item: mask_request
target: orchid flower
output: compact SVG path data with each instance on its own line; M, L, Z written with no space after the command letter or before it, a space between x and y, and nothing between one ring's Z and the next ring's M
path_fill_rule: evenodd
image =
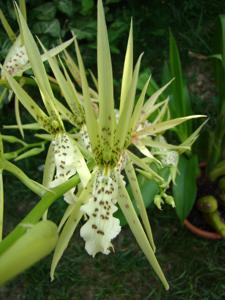
M48 187L53 187L62 183L72 176L73 176L77 171L81 179L82 185L85 186L89 178L90 174L82 154L77 144L70 134L66 132L60 115L59 111L70 119L71 114L55 97L53 92L46 72L42 60L39 50L19 9L18 10L18 16L20 29L26 51L34 74L34 78L37 83L44 105L48 113L48 116L36 103L18 83L3 67L6 77L11 87L19 100L29 112L37 122L40 128L43 129L49 133L52 141L50 145L46 161L46 165L43 180L43 184ZM65 199L68 203L72 203L75 199L74 188L65 194ZM59 46L60 51L70 44L72 40L71 40ZM52 57L46 52L43 54L49 59ZM56 174L53 181L53 178L56 168ZM77 105L75 101L73 105ZM72 124L74 121L72 117ZM72 98L70 94L70 99Z
M61 233L54 254L51 271L52 280L56 266L81 218L85 215L85 224L81 227L80 234L85 241L85 250L94 257L98 253L108 254L114 249L112 241L122 230L118 219L114 215L119 205L139 245L167 290L169 286L155 256L155 247L149 222L136 175L135 166L144 175L163 184L163 180L151 167L147 161L131 152L128 146L135 144L147 159L156 160L146 147L151 141L150 137L180 124L191 118L196 118L201 116L192 116L159 122L163 112L161 112L153 124L145 123L149 115L167 103L154 104L157 98L166 86L160 90L143 106L145 95L149 81L146 84L135 106L136 88L142 54L139 58L133 71L133 30L131 25L124 65L122 81L119 112L118 117L114 106L113 77L109 45L102 1L98 0L98 31L97 50L98 78L97 82L98 90L98 114L94 111L91 99L91 94L87 80L84 66L77 41L75 39L75 46L83 95L83 102L87 132L91 147L91 151L96 163L86 187L80 194L76 202L66 212L60 225ZM125 187L127 180L130 184L142 222L140 222L137 213ZM175 148L177 147L167 144L167 148ZM180 148L189 149L189 144Z

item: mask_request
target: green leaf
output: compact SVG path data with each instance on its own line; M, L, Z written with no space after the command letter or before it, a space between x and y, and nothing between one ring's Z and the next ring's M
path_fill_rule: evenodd
M92 0L81 0L82 10L82 12L84 15L88 13L94 6L94 1Z
M179 218L182 223L187 216L188 216L195 202L196 198L197 186L196 179L198 168L197 157L193 156L188 159L184 156L181 156L179 161L178 168L178 173L175 184L173 186L173 194L176 206L176 211Z
M182 68L179 53L175 38L170 30L169 41L169 48L170 66L169 64L170 70L170 74L172 78L175 78L174 82L171 85L171 90L172 98L170 102L170 106L172 115L172 117L182 117L191 114L190 100L187 94L187 89L185 84L183 78ZM177 133L181 141L187 138L191 130L191 122L189 125L185 123L180 126L177 130Z
M4 208L4 196L3 181L3 177L2 175L3 171L4 170L0 169L0 243L2 239L3 229L3 224Z
M43 21L35 22L32 27L33 32L36 34L47 34L53 37L58 38L60 37L61 29L60 24L58 20L59 19L55 19L51 21Z
M71 17L74 13L74 6L72 1L70 0L60 0L58 1L57 2L57 9L61 12Z
M46 21L52 20L55 16L56 12L56 6L51 2L47 2L37 7L32 10L32 14L36 16L35 17L37 20Z

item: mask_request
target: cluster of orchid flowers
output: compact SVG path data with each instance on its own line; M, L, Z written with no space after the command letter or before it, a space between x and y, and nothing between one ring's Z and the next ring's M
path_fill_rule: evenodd
M199 116L190 116L169 120L168 99L158 102L159 97L171 82L162 87L146 100L146 93L150 79L146 82L139 96L137 92L137 84L142 55L138 58L137 63L133 66L133 31L131 23L123 70L119 107L115 108L113 85L113 77L109 43L102 1L98 0L97 50L97 79L91 74L95 89L89 86L84 65L76 37L47 52L40 41L36 42L27 25L24 15L16 5L16 9L20 32L6 58L1 70L1 77L6 80L16 99L16 114L17 124L13 128L18 128L24 137L24 129L41 130L35 135L43 140L29 146L23 140L15 139L24 147L13 154L3 152L2 141L10 141L11 136L1 135L0 167L1 183L3 169L14 172L27 186L40 195L64 184L74 176L78 175L80 182L64 192L64 200L69 204L58 227L59 236L56 243L51 268L51 278L54 278L55 269L71 238L74 231L83 217L84 221L79 233L84 240L86 252L94 257L98 253L108 254L114 249L112 241L121 231L120 221L114 215L119 206L139 245L167 290L169 286L155 256L155 244L138 180L138 175L153 180L158 184L160 192L155 196L154 201L158 208L165 202L175 207L173 197L166 192L171 182L175 183L179 155L191 148L199 133L199 128L181 145L173 145L168 143L163 135L165 131L171 129L188 120ZM9 160L13 158L18 160L38 154L44 150L49 141L49 145L44 168L42 185L27 178L24 173L12 164ZM43 102L42 106L26 92L20 81L22 75L29 67L32 71L33 77ZM21 103L34 119L35 123L23 125L20 117L18 103ZM77 61L76 63L65 48L74 42ZM43 61L49 62L54 79L47 74ZM160 175L160 170L166 167L170 170L166 179ZM132 201L126 187L130 186L133 196ZM56 94L52 87L54 83L60 93ZM43 214L43 219L47 220L47 211Z

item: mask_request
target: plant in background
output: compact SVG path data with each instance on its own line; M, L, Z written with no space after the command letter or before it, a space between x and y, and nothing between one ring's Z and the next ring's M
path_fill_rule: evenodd
M62 93L59 100L52 89L37 46L28 28L22 13L18 9L18 16L21 35L27 54L46 112L29 95L3 65L3 71L10 86L18 99L36 121L34 124L19 124L18 128L44 130L48 134L41 132L38 136L50 142L43 175L43 185L31 180L18 168L9 161L1 142L0 161L1 217L3 221L3 189L2 172L6 170L13 173L29 188L40 196L41 200L11 233L3 239L0 245L0 269L4 259L4 267L11 266L10 259L15 249L22 249L30 243L28 227L32 227L30 233L37 228L37 240L41 229L41 238L50 223L39 223L33 226L43 217L48 222L46 211L52 204L63 195L68 205L58 227L59 236L55 248L51 269L51 278L54 278L55 269L71 238L80 220L84 217L84 223L81 228L80 235L85 241L85 250L94 257L98 253L109 254L113 249L112 241L121 231L120 220L114 215L119 206L139 245L166 289L170 288L155 256L155 246L151 229L136 173L155 182L160 187L154 203L159 207L163 201L174 206L174 200L167 190L176 177L179 154L189 150L198 135L199 130L184 138L180 145L169 144L163 136L165 131L175 128L190 119L202 117L201 115L183 116L170 119L167 99L157 102L171 82L161 88L145 101L150 78L146 82L139 96L136 91L142 54L133 67L133 29L131 24L124 64L119 105L117 110L115 106L112 68L110 51L102 1L98 0L97 55L97 65L98 73L97 80L92 76L97 87L96 91L89 87L83 62L76 38L75 47L78 67L66 53L66 64L74 65L80 81L78 85L73 83L62 60L51 56L40 43L55 77L55 81ZM53 242L42 247L27 264L19 265L17 271L9 270L6 277L0 278L2 283L9 279L48 253L55 246L56 230L50 230ZM33 147L21 158L34 156ZM133 196L132 200L126 188L128 183ZM161 172L167 168L167 175L162 177ZM69 122L71 130L65 129ZM7 142L7 136L3 137ZM28 257L32 254L27 252Z
M216 79L216 84L218 92L217 111L217 116L215 120L216 127L211 130L209 125L203 136L199 140L199 146L192 152L187 152L181 156L177 167L179 171L176 180L176 184L173 185L173 194L176 207L176 212L182 224L190 213L196 202L198 208L203 214L208 223L221 235L225 238L223 219L220 217L219 210L222 205L217 203L217 199L220 203L225 200L224 193L225 189L224 178L225 173L224 150L224 113L225 101L224 103L225 62L224 58L225 26L225 18L222 14L219 18L219 29L217 37L217 54L207 57L214 60ZM163 92L161 96L170 98L169 104L172 117L181 116L192 113L192 108L187 86L184 79L178 48L174 37L170 30L169 37L169 64L165 64L163 72L162 81L164 82L173 76L175 79L168 89ZM173 130L182 144L191 132L194 125L194 121L182 124ZM208 152L205 158L206 168L200 175L201 186L198 185L199 168L199 164L204 158L203 152ZM157 84L152 81L152 85L147 92L150 96L157 88ZM206 194L209 189L209 185L214 192L214 195ZM205 122L195 132L197 136ZM197 202L196 201L199 196L205 196ZM207 149L203 151L201 145ZM140 81L140 87L144 84ZM142 78L145 78L143 73ZM200 191L205 189L206 191Z

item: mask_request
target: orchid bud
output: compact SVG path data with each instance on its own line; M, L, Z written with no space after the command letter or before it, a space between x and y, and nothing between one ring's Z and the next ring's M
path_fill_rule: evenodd
M164 202L161 197L160 195L156 195L154 198L154 203L160 211L161 209L162 211L162 206L160 205L164 204Z

